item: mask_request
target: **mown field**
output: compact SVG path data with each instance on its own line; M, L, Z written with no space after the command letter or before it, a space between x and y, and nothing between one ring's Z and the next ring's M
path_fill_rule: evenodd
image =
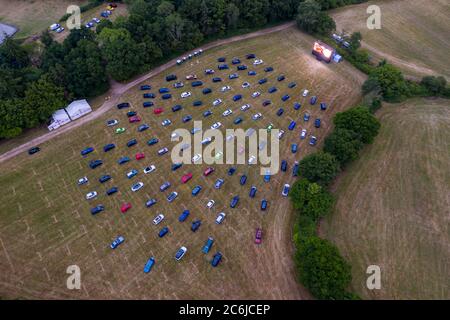
M450 44L448 33L450 29L450 3L446 0L425 1L421 0L378 0L352 6L348 6L332 11L331 15L336 22L337 30L349 32L360 31L363 37L363 47L369 50L377 60L384 58L400 68L408 75L415 78L419 78L425 75L436 74L445 76L450 81L450 67L448 55ZM367 6L375 4L381 8L381 30L369 30L366 25L366 21L369 16L366 12Z
M449 214L450 158L450 104L448 100L417 99L398 105L385 105L380 111L378 115L382 124L381 130L373 145L366 147L359 160L352 164L334 186L338 200L334 211L322 226L327 237L337 244L343 254L352 265L353 281L354 290L364 298L391 299L449 299L450 252L448 246L450 242ZM365 285L367 276L365 272L367 267L372 264L381 266L381 290L368 290Z
M366 77L346 63L326 65L317 61L310 53L313 39L292 28L283 32L240 42L210 50L200 57L147 81L155 89L168 85L163 78L166 74L175 73L181 78L195 72L213 92L205 97L200 88L191 88L187 80L185 89L172 89L173 99L164 101L158 95L154 104L165 109L163 115L155 116L150 108L144 110L142 94L138 86L122 96L152 129L138 134L136 124L129 124L124 110L111 110L101 118L45 143L40 153L31 157L25 154L0 165L0 287L0 296L7 298L131 298L154 299L190 298L205 299L240 298L300 299L311 297L296 283L292 255L293 251L291 239L292 213L288 199L281 197L282 184L294 182L291 173L293 163L320 146L326 133L331 129L330 120L335 113L355 104L361 99L360 88ZM209 178L201 175L207 165L186 165L174 172L170 171L171 162L169 154L158 158L155 151L164 146L171 147L170 136L171 130L179 127L192 128L192 122L183 125L180 118L190 113L196 121L202 119L202 114L208 107L215 113L203 121L205 129L216 121L221 121L225 128L236 128L232 121L238 115L245 119L241 127L265 128L270 122L286 132L281 144L281 158L289 161L288 172L274 175L269 183L264 183L258 166L239 165L233 177L226 176L228 165L215 165L216 170ZM207 67L216 69L218 56L240 58L259 74L253 78L241 71L239 79L228 80L227 76L235 70L217 71L215 75L224 78L223 83L213 83L203 72ZM74 263L80 266L82 274L82 291L66 290L66 268ZM320 111L318 106L311 106L299 94L305 87L329 105L328 111ZM162 193L157 189L166 179L172 183L170 190L180 194L172 204L165 202L168 192ZM298 137L302 127L319 138L319 146L312 147ZM127 131L119 136L105 125L106 120L116 117ZM122 156L133 158L137 151L145 152L146 159L119 166L116 161ZM266 62L254 68L243 56L251 51ZM323 126L315 130L312 121L305 123L301 119L305 111L311 113L311 119L321 117ZM211 256L219 249L225 255L219 268L211 268ZM209 255L202 254L201 248L209 235L215 237L215 243ZM149 256L156 256L156 265L150 274L144 274L142 269ZM126 238L125 243L114 251L109 248L110 242L120 234ZM264 234L263 245L254 245L255 227L262 227ZM189 249L182 261L176 262L173 255L182 244ZM104 159L103 166L94 170L88 169L88 161L95 158ZM100 203L104 204L107 210L95 216L90 215L90 208ZM97 149L84 160L80 155L80 150L91 145ZM192 212L186 223L178 223L178 216L186 208ZM202 219L202 225L196 233L191 232L190 225L194 218ZM157 226L152 225L151 220L162 211L167 219ZM222 225L215 225L214 220L220 210L228 214ZM99 175L110 173L114 178L102 186L97 180ZM125 214L120 213L119 206L126 201L132 202L133 208ZM229 207L231 196L239 194L241 199L236 210ZM185 172L193 172L193 179L183 186L179 180ZM86 192L96 190L100 195L89 203L84 199ZM162 226L168 226L171 232L162 240L156 236ZM130 191L131 184L138 181L144 182L144 188L136 193ZM114 185L119 187L119 193L109 197L104 195L105 190ZM141 171L132 181L124 176L132 167ZM144 175L141 170L151 163L158 167L154 173ZM264 214L258 209L262 198L269 200L269 208ZM226 180L221 190L213 189L214 181L221 176ZM191 189L199 183L204 188L196 198L191 197ZM112 142L118 146L106 155L101 146ZM248 194L251 184L258 187L256 199L249 199ZM80 187L75 182L85 175L90 179L90 184ZM159 202L149 210L145 206L145 202L152 196ZM148 147L145 142L156 135L160 140L158 145ZM173 114L169 108L179 102L185 109ZM287 126L293 118L299 121L294 131L288 131ZM192 97L185 100L178 97L185 90L193 91ZM129 149L125 145L128 140L135 137L139 144ZM172 127L164 128L159 123L166 118L172 119ZM292 142L299 143L299 151L293 155L289 149ZM225 102L212 109L211 102L219 96ZM261 102L269 97L275 104L263 109ZM206 208L207 199L214 199L217 203L211 211ZM239 186L239 178L244 173L249 177L245 186ZM239 92L244 95L241 101L233 103L231 97ZM286 110L282 117L276 117L275 112L281 105ZM264 93L254 100L249 95L256 89ZM267 94L267 89L275 84L279 89L275 94ZM220 114L230 107L234 115L225 118ZM228 93L221 93L219 89L226 84L233 87ZM264 115L258 122L250 119L257 111ZM285 103L281 103L281 96L288 92L292 98ZM238 110L245 103L251 103L251 109L245 112ZM270 65L276 70L267 75L261 70ZM191 103L200 98L205 105L195 108ZM269 82L260 86L256 80L268 76ZM244 81L251 82L251 89L240 88ZM300 111L292 109L295 101L302 103ZM287 84L293 80L298 84L296 88L288 89ZM287 77L282 83L275 80L280 73Z

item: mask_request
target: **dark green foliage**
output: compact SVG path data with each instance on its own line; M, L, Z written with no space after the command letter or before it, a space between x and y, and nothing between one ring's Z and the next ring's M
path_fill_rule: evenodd
M298 14L296 18L297 26L302 30L306 32L311 34L316 33L325 35L330 33L331 31L335 30L336 26L334 20L326 13L321 11L321 7L316 1L312 0L307 0L299 4L298 10Z
M320 151L312 154L308 155L301 160L299 164L299 170L302 176L309 180L311 182L316 182L323 186L327 186L334 178L337 174L339 170L339 163L336 158L332 155L328 153Z
M334 122L336 128L351 130L360 136L363 143L372 143L374 138L378 133L380 126L379 122L370 112L366 107L358 106L360 107L355 107L343 112L338 113L335 115Z
M431 95L438 96L443 94L446 88L447 82L445 78L441 76L436 77L434 76L426 76L422 78L421 84Z
M360 150L363 146L360 135L354 131L342 128L336 128L332 133L325 138L324 151L334 155L343 168L349 162L357 159Z
M351 266L342 258L337 249L332 243L327 240L312 236L302 241L295 255L295 259L300 281L317 299L347 299L349 296L346 291L351 281Z
M374 69L369 75L368 81L375 83L379 86L381 95L385 101L394 102L404 101L403 100L410 96L407 83L404 78L401 72L397 68L390 64L386 63ZM368 87L365 84L364 88Z

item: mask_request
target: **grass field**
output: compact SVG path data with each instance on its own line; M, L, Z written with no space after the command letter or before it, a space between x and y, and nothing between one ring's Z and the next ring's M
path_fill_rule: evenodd
M42 151L32 157L25 154L0 165L0 183L2 190L0 201L0 297L12 298L131 298L164 299L179 298L216 299L226 298L269 299L291 299L310 298L309 294L296 283L292 257L291 227L292 218L289 200L280 196L283 183L292 183L291 172L293 162L316 149L299 138L300 129L305 127L319 138L319 148L323 138L330 129L330 119L335 113L355 104L361 99L360 88L366 77L346 63L328 65L317 61L310 53L314 39L293 29L213 49L189 63L175 67L149 81L155 90L168 84L164 81L165 74L176 73L180 78L191 73L197 74L213 92L205 97L198 88L172 89L174 99L166 101L155 99L155 105L166 109L163 115L154 116L150 109L142 108L142 93L137 86L125 94L122 100L132 102L132 107L152 129L137 134L137 125L129 124L124 111L112 110L100 118L42 145ZM177 127L192 128L192 123L182 124L181 117L190 113L196 121L218 96L225 101L222 105L213 109L214 114L204 120L203 127L209 127L214 121L221 121L225 127L235 127L232 122L236 115L244 117L243 127L264 128L271 122L286 132L281 144L281 157L288 160L290 171L273 176L270 183L264 183L258 167L239 165L236 175L230 177L225 174L229 166L218 164L212 176L203 177L202 172L208 165L186 165L171 173L169 155L158 157L155 151L164 146L171 147L170 132ZM255 53L266 62L255 68L259 75L250 78L245 71L238 80L227 80L231 70L215 72L227 81L215 85L202 71L207 68L216 68L218 56L242 57L249 52ZM66 290L66 269L71 263L80 266L82 274L82 291ZM311 106L299 95L303 88L308 88L331 107L322 113L317 106ZM170 206L166 201L167 191L163 194L156 189L166 180L172 183L171 191L177 191L179 196ZM138 150L146 153L146 159L119 166L116 161L125 154L132 158ZM113 128L105 127L105 120L116 117L127 130L124 134L116 135ZM322 118L323 127L315 129L312 122L304 123L300 118L305 111ZM225 255L221 265L214 269L209 262L213 253L219 250ZM209 235L215 238L215 245L208 255L201 254L201 248ZM270 64L276 71L267 75L269 82L259 87L256 81L264 76L262 69ZM125 244L113 251L107 246L119 234L126 236ZM150 255L156 256L156 264L150 275L141 271ZM255 227L263 227L264 239L261 247L254 244ZM187 246L188 252L181 262L174 261L174 254L181 245ZM88 210L99 203L105 204L106 211L93 217ZM88 169L88 161L95 158L104 159L104 165L94 170ZM151 219L162 211L167 218L160 226L152 226ZM85 160L78 153L87 146L93 146L97 150ZM203 223L196 233L190 232L190 223L195 218L201 218ZM176 219L186 207L192 212L187 221L181 224ZM118 208L123 201L130 201L134 207L124 215ZM119 186L119 193L107 199L103 192L114 185ZM241 199L237 209L229 209L230 198L237 193ZM100 185L96 179L107 172L114 178L105 185ZM145 187L137 193L130 192L131 184L143 180ZM214 220L220 210L228 214L222 225L215 225ZM159 240L156 233L166 224L171 230L165 238ZM90 203L84 199L86 193L93 190L99 192L98 198ZM131 181L124 174L132 168L140 169L140 174ZM269 207L264 215L258 208L262 198L269 199ZM194 178L184 186L180 181L181 175L190 171ZM116 149L104 155L102 146L111 142L117 143ZM152 163L158 168L154 173L143 175L142 168ZM204 188L196 198L191 197L190 191L198 183ZM150 209L145 208L145 200L154 196L159 202ZM80 188L75 181L85 175L89 177L90 183ZM226 178L221 190L214 189L213 184L218 177ZM248 193L251 185L257 185L258 191L255 199L250 200ZM181 101L179 94L186 89L193 92L193 97ZM158 145L150 147L144 142L156 135L160 140ZM139 144L129 150L124 144L135 136ZM294 131L288 131L287 127L292 118L300 121ZM294 141L299 144L299 153L290 154L289 146ZM163 128L159 123L166 118L172 119L173 127ZM174 114L169 108L179 102L185 109ZM248 175L247 185L240 187L238 178L244 173ZM233 103L230 97L241 92L245 97L238 103ZM263 109L261 101L270 97L275 104ZM219 88L228 83L233 89L226 94L219 92ZM224 119L221 114L228 107L234 111L234 115ZM205 105L198 108L191 107L194 99L202 99ZM213 210L206 210L207 199L214 199L216 204ZM252 108L244 113L238 109L244 103L252 103ZM255 123L250 116L260 111L264 117ZM283 105L286 111L282 117L277 117L274 112ZM274 84L280 89L270 96L266 90ZM261 97L254 99L249 96L255 90L263 91ZM275 78L282 73L286 75L286 81L278 83ZM291 99L282 105L281 95L291 94ZM299 112L293 109L294 100L303 104ZM240 85L245 81L251 82L251 89L242 89ZM297 88L287 89L287 83L297 81Z
M424 1L420 0L379 0L352 6L348 6L332 11L332 15L339 31L343 30L347 32L360 31L363 37L363 47L367 48L373 55L377 59L385 58L390 62L398 66L408 75L415 78L433 74L443 75L450 81L450 67L448 55L450 44L448 33L450 29L450 3L445 0ZM378 5L381 10L381 30L369 30L366 25L366 21L369 16L366 12L367 7L373 4Z
M379 115L382 125L381 130L373 145L366 147L359 160L352 164L334 186L338 200L334 212L323 225L324 234L337 244L344 256L348 258L352 266L354 290L365 298L392 299L449 299L450 253L449 249L450 237L450 199L449 195L450 177L449 165L450 161L450 104L448 100L412 100L399 105L386 105L380 110ZM366 269L370 264L380 265L382 274L381 290L366 290Z

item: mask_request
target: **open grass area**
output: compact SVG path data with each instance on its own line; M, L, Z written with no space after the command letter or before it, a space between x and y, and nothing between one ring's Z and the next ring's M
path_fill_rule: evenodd
M360 31L363 37L363 46L371 52L376 59L386 58L390 62L402 69L408 75L416 78L432 74L444 75L450 81L450 65L448 55L450 48L450 43L448 34L450 29L450 3L446 0L425 1L421 0L377 0L352 6L348 6L332 11L331 15L335 19L338 31L344 30L348 32ZM367 7L373 4L378 5L381 10L381 30L369 30L366 25L366 21L369 16L366 12Z
M352 265L353 281L354 290L364 298L391 299L449 299L450 253L449 249L450 237L450 199L449 195L450 177L450 111L450 104L448 100L430 100L421 99L408 101L400 105L385 105L378 113L382 126L380 132L373 145L368 146L363 152L360 159L350 166L334 186L338 200L334 211L322 226L327 237L337 244L343 254ZM372 264L381 266L381 290L368 290L365 285L367 277L366 268Z
M331 127L331 118L335 113L358 103L361 99L360 88L366 77L347 63L327 65L316 60L311 54L312 38L292 28L285 31L212 49L196 59L175 67L147 82L153 86L152 93L162 86L170 86L173 96L172 100L162 100L158 93L154 107L164 107L164 114L154 116L151 108L144 109L142 94L138 86L127 92L123 97L151 128L138 134L136 124L129 124L124 110L111 110L102 117L57 137L41 146L42 151L34 156L21 155L0 165L0 289L0 296L8 298L74 298L219 299L223 298L270 299L298 299L311 297L296 281L292 256L293 252L291 234L293 216L289 200L280 196L283 183L292 183L291 171L293 163L320 146ZM221 121L225 128L237 128L232 119L239 115L244 119L241 128L265 128L270 122L287 132L280 144L281 158L289 162L288 172L275 175L267 184L259 174L259 166L239 165L234 176L227 176L228 165L214 165L216 171L206 178L201 174L208 165L186 165L172 173L169 153L158 158L156 151L163 146L171 147L176 144L170 141L170 132L178 127L192 128L192 122L183 125L180 118L190 113L195 121L203 119L202 113L209 108L215 113L203 121L203 128L208 128L213 122ZM192 88L186 80L184 89L174 89L163 78L168 73L176 73L180 79L194 72L205 84L199 88ZM81 267L82 290L66 290L66 268L73 263ZM229 62L235 55L259 74L252 77L242 70L239 79L229 80L228 75L237 69ZM320 111L318 105L312 106L299 93L305 88L329 105L328 111ZM171 204L166 201L167 191L163 193L157 189L166 180L173 184L169 191L178 191L179 197ZM319 138L319 146L312 147L298 137L303 127ZM128 131L119 135L105 125L106 119L117 118ZM266 62L256 68L243 57L251 51ZM225 80L221 83L214 83L202 72L207 68L216 69L216 74ZM220 55L226 57L233 70L217 71L217 59ZM215 237L215 243L209 255L202 254L201 249L208 236ZM215 251L221 251L224 257L219 268L211 268L210 261ZM156 256L156 265L150 274L144 274L142 270L149 256ZM176 262L173 255L182 244L189 249L182 261ZM125 243L115 250L109 248L110 242L119 235L125 236ZM257 227L263 228L263 244L254 245L254 234ZM90 208L100 203L106 206L105 211L95 216L90 215ZM84 160L80 155L80 150L91 145L97 149ZM104 165L94 170L89 169L88 161L103 158ZM194 218L202 219L202 226L195 234L189 229ZM178 216L187 207L192 212L185 223L178 222ZM151 221L156 214L163 212L166 218L160 225L154 226ZM120 213L119 206L127 200L134 205L126 214ZM113 179L102 186L98 181L99 175L110 173ZM240 195L239 207L231 210L229 203L233 195ZM220 226L214 223L217 213L223 211L228 215ZM144 182L144 188L136 193L130 191L131 185L138 181ZM145 175L141 169L150 164L156 164L156 172ZM76 180L86 174L90 180L87 185L77 187ZM160 240L157 235L162 226L168 226L171 232ZM119 186L119 193L108 197L103 193L112 186ZM197 197L191 197L191 190L197 183L204 187ZM139 169L139 174L130 181L125 175L131 168ZM103 145L112 142L118 146L107 154L102 151ZM268 210L263 214L259 208L262 197L269 201ZM85 198L86 193L94 190L100 195L89 203ZM193 180L181 185L181 175L193 172ZM257 186L258 192L254 200L248 197L251 184ZM220 176L226 181L220 190L214 189L214 183ZM152 196L159 201L154 207L146 208L145 203ZM116 162L123 155L133 159L121 167ZM147 147L146 141L155 136L161 141L156 145ZM172 119L172 126L165 128L159 125L164 118ZM322 118L322 128L315 129L312 121L317 117ZM299 123L294 131L288 131L287 127L293 118ZM297 154L290 153L290 145L293 141L300 146ZM138 162L133 157L139 151L145 152L146 158ZM185 108L174 114L169 108L179 103ZM126 148L126 141L137 137L138 145ZM249 177L245 186L239 185L239 178L244 173ZM182 91L192 91L192 98L179 99ZM233 109L233 115L226 118L220 114L227 108ZM224 101L219 107L212 107L211 102L219 97ZM216 203L212 210L206 208L207 199L214 199ZM301 118L305 112L311 113L311 121L304 123ZM240 102L232 102L232 96L238 93L244 94ZM253 106L244 113L238 109L246 102ZM226 93L219 92L223 85L232 85L232 90ZM262 101L269 98L274 102L272 106L262 107ZM193 108L192 101L201 99L205 105ZM263 118L257 121L250 119L257 112L262 112ZM203 95L200 90L205 87L213 88L211 94ZM281 96L288 92L292 98L282 104ZM258 85L257 80L266 76L269 80L265 85ZM266 74L262 69L267 66L274 66L274 72ZM275 84L279 90L271 95L266 91ZM255 99L249 95L258 89L263 94ZM286 111L278 118L275 113L282 105ZM248 80L252 87L244 90L240 84ZM280 73L287 78L282 83L275 80ZM299 111L294 110L293 105L297 101L303 105ZM297 87L290 89L286 85L295 80Z

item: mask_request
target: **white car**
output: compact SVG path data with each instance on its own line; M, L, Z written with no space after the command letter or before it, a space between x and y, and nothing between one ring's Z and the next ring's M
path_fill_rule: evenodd
M303 139L305 139L307 134L307 130L306 129L302 129L301 132L300 138Z
M248 163L250 164L254 164L256 161L256 157L253 155L249 158Z
M222 126L221 122L218 122L214 123L211 127L211 129L217 129L221 127Z
M194 163L200 160L202 157L200 154L198 154L194 155L194 157L192 158L192 162Z
M215 221L217 225L218 224L221 224L225 218L226 214L223 212L222 212L218 214Z
M226 141L228 141L228 142L233 140L234 138L234 136L235 135L231 134L226 137Z
M283 187L281 195L285 197L288 196L289 192L290 186L289 184L285 184Z
M250 104L245 104L241 106L240 109L241 111L245 111L249 109L251 106Z
M262 116L262 114L261 113L257 113L253 115L252 118L253 120L257 120L261 118Z
M222 102L222 100L221 99L217 99L213 101L213 106L217 106L221 104Z
M261 95L261 92L257 91L255 92L253 92L251 96L254 98L255 98Z
M153 224L156 225L157 225L164 219L164 215L162 214L158 214L153 220Z
M206 206L208 206L206 207L210 209L215 205L215 201L213 200L209 200Z
M99 18L95 17L91 20L98 24L99 23L101 22Z
M225 86L221 88L221 92L225 92L231 90L231 87L229 86Z
M131 187L131 191L135 192L141 189L144 185L144 183L143 182L139 182L135 184Z
M86 176L81 178L79 178L77 183L79 184L77 185L82 185L87 183L88 182L88 178Z
M205 72L207 74L213 74L216 72L212 69L206 69Z
M147 167L143 170L145 174L151 173L152 172L156 170L156 166L155 165L151 165Z
M259 65L263 63L263 60L261 59L256 59L255 61L254 59L253 65Z
M225 117L231 115L233 113L231 109L228 109L224 111L222 115Z
M166 119L162 121L161 124L163 126L167 126L171 124L172 123L170 119Z
M201 141L201 144L204 145L209 143L212 142L212 138L211 137L207 137Z
M302 94L303 97L306 97L308 95L309 91L310 90L304 89L303 93Z
M181 98L186 98L191 96L191 92L185 92L181 93Z
M96 197L97 196L97 192L95 191L93 191L86 194L86 200L90 200Z
M278 134L278 139L282 139L282 138L284 135L285 131L284 130L280 130Z
M175 256L175 258L177 261L181 260L183 256L184 256L187 251L187 248L183 246L177 251L177 252Z
M117 119L112 119L107 121L107 125L108 127L117 125L119 122Z
M180 136L179 135L177 132L173 132L171 135L171 140L175 139Z
M54 23L56 24L52 24L50 27L51 32L52 31L56 31L57 29L61 27L60 24Z
M246 82L245 81L242 85L242 88L246 88L250 87L250 83Z

